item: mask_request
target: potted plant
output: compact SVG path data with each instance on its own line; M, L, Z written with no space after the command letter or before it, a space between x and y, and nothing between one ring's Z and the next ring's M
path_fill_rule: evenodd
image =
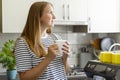
M7 72L6 70L7 74L8 80L15 80L16 78L17 71L16 70L16 62L14 54L14 49L15 41L13 40L9 40L5 42L3 48L2 46L2 50L0 52L0 63L1 63L3 68L6 68Z

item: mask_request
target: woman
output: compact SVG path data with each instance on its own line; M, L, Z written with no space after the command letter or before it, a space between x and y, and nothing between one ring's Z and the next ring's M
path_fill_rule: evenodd
M51 31L55 17L53 13L53 7L51 3L45 2L34 2L36 3L32 4L31 8L30 8L26 24L22 33L20 37L17 39L15 49L15 54L17 65L17 70L19 74L20 80L43 80L41 79L50 80L66 80L66 72L68 72L69 68L69 66L67 60L69 52L69 45L67 41L63 46L65 47L63 49L64 51L62 56L58 55L59 54L58 49L58 48L57 44L54 43L54 39L50 36L52 34Z

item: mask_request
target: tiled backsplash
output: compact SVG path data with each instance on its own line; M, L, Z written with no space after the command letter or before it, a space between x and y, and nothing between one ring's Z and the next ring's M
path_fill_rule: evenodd
M78 56L80 53L80 48L89 44L90 44L89 41L91 38L92 40L92 34L80 33L76 33L74 32L73 34L73 27L71 26L57 26L55 27L54 27L53 31L57 34L58 34L63 38L61 39L65 39L69 41L70 42L71 50L72 48L72 53L70 57L69 56L69 61L70 65L79 65L79 60L80 60Z
M69 41L70 42L71 50L72 48L72 53L68 60L69 60L70 65L80 65L80 57L77 55L80 55L81 51L80 53L80 48L84 46L88 45L91 43L89 42L91 39L95 39L100 35L93 33L95 34L83 33L73 33L73 27L69 26L57 26L53 28L53 32L61 36L63 40L64 39L65 39ZM0 34L0 50L3 45L3 43L9 39L17 40L15 39L21 35L18 33L7 33L3 34ZM112 34L106 34L108 35L104 34L103 35L115 37L113 38L118 39L118 42L120 42L119 38L120 40L120 38L119 34L114 34L116 35ZM86 59L88 58L86 57L85 57Z
M92 35L91 34L79 33L72 33L73 28L72 30L73 27L69 26L68 26L58 26L53 28L53 32L61 36L63 40L64 39L65 39L69 41L70 43L70 44L72 51L73 54L69 57L69 62L72 66L73 64L77 65L78 63L78 56L77 55L79 54L79 50L80 46L85 44L89 44L89 39L93 38L92 37ZM10 39L17 40L15 39L21 35L19 33L15 34L17 33L6 33L4 34L0 34L0 49L3 45L3 43L6 43L4 42Z

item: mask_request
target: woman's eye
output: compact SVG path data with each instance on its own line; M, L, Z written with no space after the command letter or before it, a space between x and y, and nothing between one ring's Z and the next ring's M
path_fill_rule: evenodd
M52 13L54 12L50 11L51 14L54 14Z
M51 14L54 14L54 12L52 11L48 12Z

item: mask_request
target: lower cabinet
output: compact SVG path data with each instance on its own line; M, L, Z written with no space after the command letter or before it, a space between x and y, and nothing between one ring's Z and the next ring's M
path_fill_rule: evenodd
M5 75L0 75L0 80L7 80L7 76Z
M0 73L0 80L8 80L7 77L6 73L4 72L5 73ZM20 80L18 76L18 74L16 79L13 80Z

